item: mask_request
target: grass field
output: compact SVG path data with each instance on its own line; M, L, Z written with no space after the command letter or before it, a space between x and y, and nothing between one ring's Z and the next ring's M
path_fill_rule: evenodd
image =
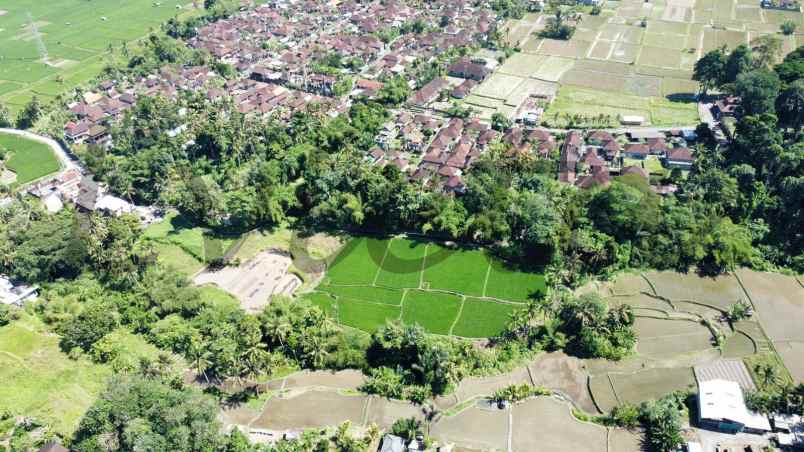
M512 311L531 297L543 292L545 288L544 275L537 273L530 273L507 267L501 262L490 257L484 250L448 248L435 243L401 239L384 240L368 238L358 238L349 242L333 263L322 285L305 297L343 324L370 332L389 319L400 319L408 323L418 323L432 333L468 337L488 337L499 333L504 327Z
M0 5L5 14L0 15L0 54L3 58L0 68L0 102L8 105L12 112L17 111L35 95L46 101L97 76L108 62L122 58L119 48L127 41L130 50L134 47L133 42L172 17L198 13L190 8L177 9L175 3L146 0L111 0L97 1L75 0L13 0ZM30 22L36 25L48 54L50 64L45 63L38 48L37 36ZM107 51L110 45L116 48L114 54Z
M644 97L604 91L567 85L561 87L557 97L545 113L545 117L549 122L560 125L562 115L567 114L593 115L605 114L615 117L619 115L638 115L643 117L655 126L687 125L698 123L697 107L695 103L680 103L672 102L662 97Z
M60 163L57 157L49 146L39 142L26 139L15 135L5 134L0 134L0 147L10 151L10 158L8 158L6 165L8 169L16 173L16 184L24 184L33 181L50 174L54 173L60 169Z
M51 424L57 432L68 435L75 429L81 417L104 387L105 381L113 372L107 367L94 364L84 359L72 360L58 348L58 337L44 333L42 325L35 320L27 318L0 328L0 409L7 409L16 414L23 414L41 419Z
M205 229L194 225L187 219L175 212L167 213L163 221L150 225L142 235L153 243L160 262L173 267L189 275L196 273L203 268L205 264L222 257L238 240L238 236L222 237L213 235ZM268 242L274 243L280 241L282 237L267 236L261 234L250 241L251 247Z

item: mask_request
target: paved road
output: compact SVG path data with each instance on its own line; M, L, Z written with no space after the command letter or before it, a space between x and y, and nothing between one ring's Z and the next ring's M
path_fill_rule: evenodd
M77 160L75 160L64 150L60 144L53 139L23 130L0 128L0 133L10 134L20 136L35 141L48 145L58 157L62 166L62 172L79 167Z

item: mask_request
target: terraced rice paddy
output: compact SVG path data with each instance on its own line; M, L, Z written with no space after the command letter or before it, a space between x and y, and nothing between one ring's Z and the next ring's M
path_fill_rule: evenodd
M314 292L305 296L311 302L320 307L342 324L370 332L389 320L400 319L407 323L417 323L431 333L475 338L494 336L503 329L512 311L545 290L544 274L526 272L509 267L504 263L489 256L485 250L475 249L449 248L436 243L397 238L391 239L358 238L349 243L331 266L322 285Z

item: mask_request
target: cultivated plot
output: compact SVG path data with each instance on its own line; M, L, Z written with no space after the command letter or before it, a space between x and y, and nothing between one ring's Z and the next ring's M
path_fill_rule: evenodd
M476 338L495 336L505 327L512 311L531 297L539 296L545 289L544 274L511 268L492 258L483 249L466 249L446 247L435 243L396 238L389 240L361 238L352 240L333 263L324 283L314 292L304 296L342 324L370 332L391 319L401 319L407 323L418 323L431 333Z
M511 314L519 307L513 304L499 303L473 298L466 298L463 305L460 316L452 331L452 335L471 338L491 337L501 332L510 319Z
M60 163L50 146L40 142L27 139L20 136L0 133L0 148L10 152L10 157L5 165L15 175L13 183L18 184L25 184L56 172L61 168Z

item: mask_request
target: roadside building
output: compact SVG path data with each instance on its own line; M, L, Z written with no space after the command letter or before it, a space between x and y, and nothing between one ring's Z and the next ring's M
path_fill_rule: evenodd
M694 163L694 158L691 152L688 148L682 147L680 148L674 148L667 151L665 161L667 167L672 168L690 169Z

